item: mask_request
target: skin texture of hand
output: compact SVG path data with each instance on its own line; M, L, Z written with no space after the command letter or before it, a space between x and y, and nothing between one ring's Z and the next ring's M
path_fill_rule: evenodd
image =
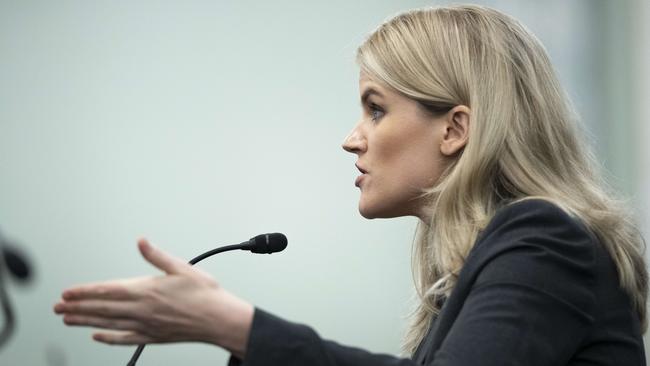
M93 340L109 344L131 345L153 343L184 342L206 342L225 348L240 359L244 358L254 310L252 305L226 291L209 275L183 261L164 252L142 239L138 241L138 248L145 259L159 269L165 272L163 276L144 277L82 285L65 290L60 301L54 305L54 312L62 315L66 325L88 326L110 330L93 333Z

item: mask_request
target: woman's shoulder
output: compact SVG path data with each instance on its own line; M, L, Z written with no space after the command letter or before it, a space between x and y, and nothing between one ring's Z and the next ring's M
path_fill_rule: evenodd
M480 235L468 257L462 271L472 279L467 285L476 286L488 285L496 283L507 283L541 289L561 298L573 291L586 291L595 281L598 244L595 237L579 219L552 202L541 199L527 199L504 206L498 210ZM589 296L585 296L579 303L587 306ZM566 286L567 282L577 286Z
M573 214L561 204L550 199L533 197L521 199L513 201L508 201L502 204L496 211L485 229L497 226L512 219L525 218L533 219L554 218L559 221L571 223L576 223L584 227L578 217Z
M512 245L527 244L523 239L529 237L538 238L537 241L544 241L544 239L556 239L545 242L553 248L560 249L565 249L580 245L592 247L597 240L581 219L562 206L546 199L538 198L530 198L505 204L497 210L487 225L480 233L475 243L475 248L479 248L490 242L490 246L497 244L507 247Z

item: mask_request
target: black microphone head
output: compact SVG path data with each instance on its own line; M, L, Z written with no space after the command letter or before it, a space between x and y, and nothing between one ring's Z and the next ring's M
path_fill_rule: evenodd
M17 279L23 281L29 279L31 271L26 259L19 252L13 248L6 246L0 249L2 249L4 260L9 271Z
M254 253L265 254L270 254L275 252L279 252L285 249L288 243L287 239L285 235L281 233L270 233L268 234L264 234L258 235L253 238L249 239L250 247L250 251Z

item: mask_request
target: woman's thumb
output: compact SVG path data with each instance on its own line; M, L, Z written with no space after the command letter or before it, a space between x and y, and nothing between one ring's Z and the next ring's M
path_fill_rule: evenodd
M150 263L159 269L169 274L176 274L181 272L189 265L178 258L174 257L160 249L150 244L146 238L142 238L138 240L138 248L143 257Z

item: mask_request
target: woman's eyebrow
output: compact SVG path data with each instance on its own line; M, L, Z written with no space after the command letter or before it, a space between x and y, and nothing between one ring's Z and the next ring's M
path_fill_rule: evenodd
M376 95L380 97L381 97L385 96L377 90L371 87L370 87L363 92L361 99L361 104L362 106L365 105L367 100L370 95Z

